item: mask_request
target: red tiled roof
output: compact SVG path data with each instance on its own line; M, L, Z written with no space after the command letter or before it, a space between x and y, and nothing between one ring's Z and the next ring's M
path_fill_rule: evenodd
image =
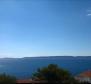
M17 80L16 82L17 84L22 83L46 83L48 81L42 81L44 80L40 81L35 81L31 79L26 79L22 80Z
M77 76L82 77L90 77L91 79L91 71L90 70L85 72L84 72Z
M31 83L33 81L30 79L25 79L27 80L23 79L25 80L17 80L16 83Z

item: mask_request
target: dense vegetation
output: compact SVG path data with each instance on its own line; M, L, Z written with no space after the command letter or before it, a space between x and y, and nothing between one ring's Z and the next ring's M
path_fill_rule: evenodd
M4 74L1 74L0 77L0 84L8 84L6 83L11 84L15 84L16 82L16 78L15 77Z
M33 74L33 79L35 80L37 80L42 81L40 80L47 81L49 83L50 83L54 84L52 83L57 84L77 84L78 83L71 75L68 71L61 68L54 64L51 64L46 67L43 67L43 68L36 70L38 71Z

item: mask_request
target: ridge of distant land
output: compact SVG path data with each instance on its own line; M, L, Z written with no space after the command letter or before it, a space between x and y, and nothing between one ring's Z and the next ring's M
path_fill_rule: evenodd
M24 56L26 57L16 58L18 57L14 58L12 57L8 57L0 58L1 59L18 59L31 58L91 58L91 56L33 56L35 57L31 56L32 57Z
M61 59L66 60L80 60L78 59L85 60L91 60L91 56L41 56L37 57L38 56L34 57L28 57L16 58L0 58L0 60L26 60L39 59L47 60L48 58L48 60L51 59L49 60L54 59L61 60L59 59L63 60Z

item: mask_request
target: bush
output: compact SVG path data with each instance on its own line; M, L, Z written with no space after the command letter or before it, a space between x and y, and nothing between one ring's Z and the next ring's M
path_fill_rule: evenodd
M0 84L8 84L6 83L11 84L15 84L16 82L16 78L15 77L4 74L1 74L0 77Z
M32 79L39 81L37 80L42 81L47 81L49 83L54 84L52 83L57 84L77 84L77 82L71 75L68 71L61 68L54 64L51 64L46 67L43 67L43 68L36 70L38 71L34 73L32 77L34 78Z

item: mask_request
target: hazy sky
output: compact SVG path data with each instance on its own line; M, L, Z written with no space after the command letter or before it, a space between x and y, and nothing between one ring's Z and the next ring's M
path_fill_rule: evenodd
M75 56L86 55L86 56L91 55L91 0L0 0L0 57L16 57L35 56L47 56L52 55L50 56L61 55L71 55Z

